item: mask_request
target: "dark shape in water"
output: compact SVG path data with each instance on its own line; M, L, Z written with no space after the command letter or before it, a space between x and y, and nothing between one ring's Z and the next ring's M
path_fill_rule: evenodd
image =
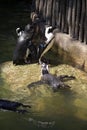
M29 112L27 110L23 109L16 109L19 108L21 105L23 108L27 107L31 108L31 106L29 105L25 105L21 103L13 101L8 100L0 99L0 109L8 110L20 113L24 113Z

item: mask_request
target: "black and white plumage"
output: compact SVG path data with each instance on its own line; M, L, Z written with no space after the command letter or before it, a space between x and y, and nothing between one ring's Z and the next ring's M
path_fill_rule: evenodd
M41 74L42 76L46 74L49 74L48 66L49 65L45 63L41 63Z
M63 83L64 79L71 80L71 79L75 79L75 77L73 76L64 75L56 76L50 73L49 74L48 65L46 63L42 63L41 66L41 82L42 80L45 84L46 83L52 87L55 92L58 88L69 88L71 87L65 84L64 85L64 81Z
M76 78L74 76L62 75L57 76L50 73L48 68L48 64L46 63L41 62L40 65L41 63L41 76L39 81L35 82L32 83L27 86L29 89L33 87L36 87L36 85L47 84L52 88L54 92L58 91L58 89L63 88L72 88L68 85L63 83L65 82L63 81L66 81L71 80Z
M19 27L17 28L16 29L16 33L18 37L20 37L24 31Z
M28 48L28 44L29 44L33 36L34 30L34 28L29 24L25 26L25 30L24 31L19 28L16 29L16 32L18 37L17 38L17 42L13 55L13 64L17 65L20 64L24 64L25 63L27 48Z
M52 31L53 31L53 27L51 26L47 26L45 30L45 36L47 40L45 42L47 45L54 37L54 35Z

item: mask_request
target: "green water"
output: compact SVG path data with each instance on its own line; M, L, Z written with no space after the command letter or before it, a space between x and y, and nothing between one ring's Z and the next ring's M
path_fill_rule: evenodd
M5 111L0 111L0 130L36 130L40 129L59 130L86 130L87 128L87 95L83 93L81 95L76 93L71 90L64 91L60 89L58 93L53 93L52 91L48 89L45 95L38 92L34 93L31 97L25 96L22 97L20 101L26 102L31 104L32 108L28 114L21 114L13 112ZM16 40L15 31L16 27L26 25L29 21L29 16L30 10L28 10L29 6L22 3L19 4L11 6L13 7L4 5L2 7L0 4L0 62L1 66L4 62L11 61L12 61L12 56L15 45ZM11 99L11 97L15 97L15 94L10 91L8 83L7 85L4 80L0 74L0 98Z

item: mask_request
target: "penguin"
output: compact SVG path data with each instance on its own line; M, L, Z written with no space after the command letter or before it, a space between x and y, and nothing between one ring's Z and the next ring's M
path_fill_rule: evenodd
M54 75L49 72L48 64L46 63L41 63L41 81L44 83L48 84L48 85L52 87L50 88L52 88L54 92L58 90L60 88L71 88L69 85L65 84L64 83L64 79L71 80L71 79L75 79L75 77L74 76L62 75L58 76Z

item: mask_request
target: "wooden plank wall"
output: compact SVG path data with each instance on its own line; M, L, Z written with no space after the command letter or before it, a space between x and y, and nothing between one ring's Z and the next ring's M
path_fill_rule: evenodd
M35 10L41 14L46 21L46 25L47 24L54 26L55 25L59 27L62 33L63 32L64 32L68 34L77 40L79 40L83 43L87 44L87 0L33 0L33 4L35 4L35 9L33 10Z

